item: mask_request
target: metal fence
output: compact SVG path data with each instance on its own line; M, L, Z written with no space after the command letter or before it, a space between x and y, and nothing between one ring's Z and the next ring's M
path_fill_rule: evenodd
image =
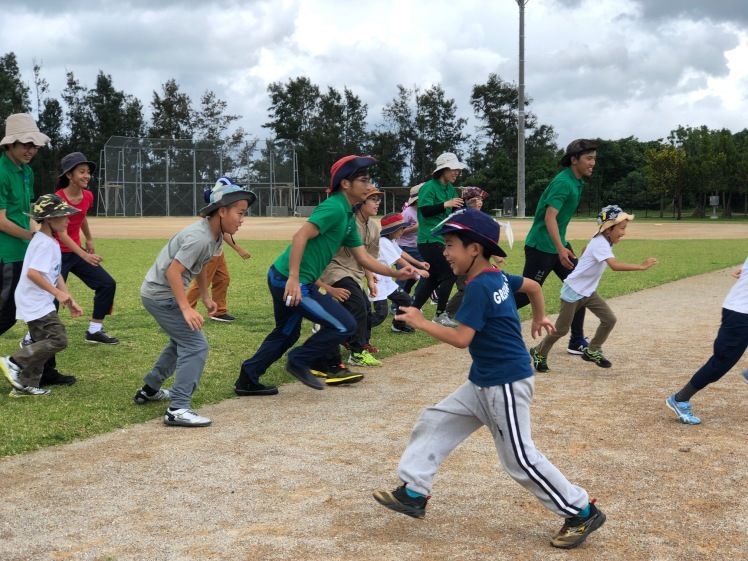
M283 141L256 141L239 149L229 150L224 144L204 141L117 137L111 137L100 154L96 210L98 216L195 216L205 204L203 196L204 189L212 187L219 176L228 175L255 191L258 197L257 203L249 210L251 215L282 216L299 214L298 166L293 144Z

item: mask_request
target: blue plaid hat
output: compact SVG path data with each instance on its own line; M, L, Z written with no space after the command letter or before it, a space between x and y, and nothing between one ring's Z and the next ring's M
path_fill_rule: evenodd
M256 200L256 195L251 191L246 189L245 186L239 184L233 179L229 177L221 177L216 182L213 188L204 190L204 196L205 202L209 204L200 210L200 214L204 216L208 216L221 207L227 206L239 200L248 200L248 205L252 205Z
M492 255L497 255L505 258L507 254L499 247L498 242L500 234L500 225L493 219L486 214L478 210L470 209L463 209L452 214L435 228L431 232L432 235L443 235L447 233L452 233L461 232L470 239L482 245L490 251Z

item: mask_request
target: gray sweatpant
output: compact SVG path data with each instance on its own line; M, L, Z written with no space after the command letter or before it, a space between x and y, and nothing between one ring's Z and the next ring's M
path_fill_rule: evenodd
M589 344L590 351L596 351L600 349L607 339L617 322L617 318L607 303L596 291L589 296L575 302L568 302L561 299L559 314L555 324L556 330L544 338L536 348L537 352L546 357L556 341L563 337L568 332L575 314L579 309L584 307L596 315L601 322Z
M172 408L190 408L190 400L200 381L208 354L209 346L203 332L191 330L174 298L155 300L141 296L144 307L154 318L162 329L171 339L159 356L151 371L143 379L152 389L160 389L165 380L176 372L175 379L170 389Z
M439 403L425 410L415 426L409 443L399 463L398 474L411 490L428 496L431 492L433 478L442 462L449 453L476 430L485 425L491 431L501 464L510 476L533 494L547 509L563 517L573 516L588 505L589 497L585 490L570 483L550 461L536 449L531 438L529 407L534 390L534 376L513 383L489 387L480 387L468 381Z

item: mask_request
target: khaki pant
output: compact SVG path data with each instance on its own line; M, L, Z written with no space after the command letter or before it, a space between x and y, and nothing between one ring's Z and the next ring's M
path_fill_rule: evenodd
M216 317L228 313L227 302L227 293L230 282L230 278L224 254L222 253L218 256L212 257L204 266L207 276L207 281L210 287L211 297L217 306ZM193 282L186 294L189 303L194 309L200 297L200 293L196 282Z
M58 316L57 312L53 311L38 319L27 322L28 331L35 343L23 347L12 355L13 361L22 368L19 379L23 385L28 386L39 387L45 362L67 347L68 341L65 328Z
M546 357L556 341L568 333L570 327L575 314L580 308L586 308L599 318L600 323L589 345L589 351L599 350L605 342L616 324L617 319L613 312L606 302L596 291L589 296L575 302L567 302L562 299L558 317L555 323L556 331L546 336L536 348L537 352Z

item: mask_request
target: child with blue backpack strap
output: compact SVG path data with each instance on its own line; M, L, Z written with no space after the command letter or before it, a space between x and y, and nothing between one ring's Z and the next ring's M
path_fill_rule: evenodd
M457 314L458 327L454 329L429 321L414 307L402 308L396 318L444 342L459 348L468 348L473 360L467 382L436 405L425 409L414 428L408 445L399 463L398 474L404 484L392 491L376 491L373 496L379 503L395 511L417 518L423 518L436 472L449 453L480 427L485 426L490 430L502 465L509 475L534 495L550 511L565 518L562 528L551 540L552 546L567 549L577 547L605 522L606 517L593 503L584 489L570 483L550 461L536 449L531 437L530 403L534 392L534 379L528 353L522 338L521 323L514 299L515 291L529 296L533 314L531 332L533 337L553 330L553 325L544 314L544 303L541 286L533 280L505 273L490 264L491 256L507 256L498 244L500 225L481 211L467 209L450 215L433 233L444 236L445 245L444 254L454 273L467 275L468 281L464 301Z

